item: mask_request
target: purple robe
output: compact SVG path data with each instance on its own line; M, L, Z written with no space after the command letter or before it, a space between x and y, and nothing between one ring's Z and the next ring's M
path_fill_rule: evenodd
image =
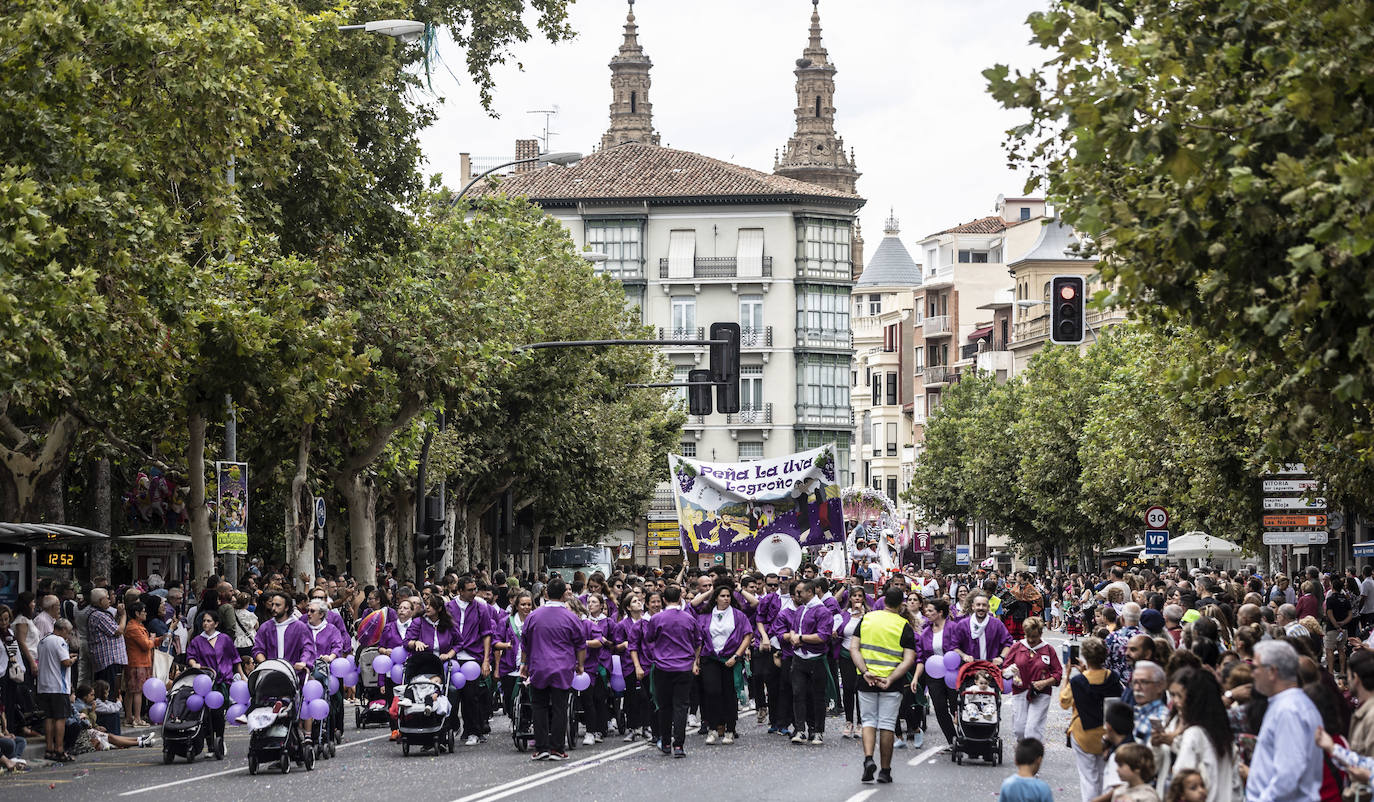
M609 645L613 637L612 632L613 622L604 616L598 620L582 620L585 640L601 640ZM609 672L612 666L611 658L612 650L609 646L600 648L587 646L586 667L603 667Z
M225 681L234 674L234 665L241 663L241 658L233 643L233 638L223 633L219 633L213 646L207 638L202 634L190 639L187 648L187 657L215 673L217 680Z
M642 616L637 622L632 618L623 619L620 623L620 636L628 652L637 654L641 668L647 672L653 667L652 652L650 645L643 638L644 631L648 620L648 616ZM629 667L633 667L633 658Z
M803 643L796 647L796 655L806 658L823 656L826 651L833 626L833 612L822 603L801 608L795 629L791 630L802 636L811 635L819 635L822 639L820 644Z
M780 609L781 600L777 592L769 592L760 597L754 617L755 624L762 623L767 631L771 626ZM754 626L755 632L757 632L757 626Z
M769 629L769 636L778 640L778 650L782 659L790 659L794 653L794 647L784 636L795 629L798 619L799 611L797 607L781 609L773 621L772 625Z
M278 654L276 619L270 619L259 626L254 641L252 655L262 655L267 659L281 659L293 665L301 663L309 667L313 665L316 655L314 639L308 625L302 619L292 619L287 626L284 635L285 652Z
M919 663L923 663L927 658L936 654L933 643L935 632L928 622L916 636L916 650ZM956 649L957 633L957 623L947 620L942 630L943 635L940 655Z
M1009 648L1013 641L1004 624L989 613L983 640L983 648L979 649L979 642L973 638L971 631L972 616L957 622L955 643L958 649L976 659L989 660L1000 657L1003 650Z
M702 654L714 656L722 660L727 660L734 655L739 648L745 637L753 632L749 627L748 616L742 611L732 606L727 608L733 618L735 624L734 629L726 640L722 649L715 651L710 631L710 627L713 617L718 611L714 610L698 616L697 620Z
M456 627L442 628L422 617L412 619L406 635L406 645L415 640L423 643L426 649L435 651L436 654L443 654L455 649L457 637Z
M512 647L503 651L499 662L499 671L502 676L511 675L518 671L520 658L523 653L521 639L516 637L514 628L515 614L508 614L501 622L502 631L498 638L501 642L510 643ZM528 615L524 621L528 622Z
M327 655L333 655L337 657L346 656L349 652L348 643L340 635L337 629L326 622L318 633L311 628L311 632L313 636L317 658Z
M491 619L490 606L475 598L469 603L465 614L456 598L446 605L454 624L457 648L460 652L467 651L475 660L482 661L484 653L484 639L491 636Z
M570 689L577 664L579 652L585 651L586 640L580 619L562 604L545 602L526 618L521 640L522 650L526 656L530 685L535 688Z
M393 649L403 646L408 634L410 625L416 619L411 619L405 622L401 622L395 617L390 617L385 626L382 630L377 645L382 648ZM397 623L402 623L404 632L398 630Z
M656 667L665 671L690 671L696 660L700 642L696 618L690 611L674 607L665 609L651 619L645 628L644 637L652 646Z

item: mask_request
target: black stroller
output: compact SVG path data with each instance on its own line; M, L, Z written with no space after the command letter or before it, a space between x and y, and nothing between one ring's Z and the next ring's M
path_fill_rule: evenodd
M359 702L354 715L356 729L365 729L369 724L390 726L391 722L390 711L391 694L386 692L386 680L373 669L372 662L380 653L378 646L360 646L356 654L359 678L356 690Z
M398 701L398 730L403 755L409 756L412 744L421 748L432 748L438 753L455 751L455 732L456 710L449 680L449 666L432 651L423 651L410 655L405 662L403 672L403 686Z
M334 756L338 746L343 740L343 701L341 689L331 694L328 689L330 682L330 665L328 661L317 659L312 676L325 687L325 699L329 703L330 713L328 721L312 721L312 737L315 743L317 759L328 759Z
M991 662L975 660L964 664L959 668L957 683L958 691L953 718L956 733L952 748L951 760L962 766L964 756L982 758L994 765L1001 765L1003 758L1003 742L1000 736L1001 688L1002 677L999 668ZM986 690L978 687L978 676L985 673L991 680Z
M221 761L225 755L224 737L216 732L215 719L219 716L221 734L223 710L212 710L206 705L195 711L188 710L188 701L194 693L194 679L203 675L214 679L214 672L203 669L187 669L173 682L167 693L167 707L162 729L164 763L170 764L178 756L184 757L191 763L203 749Z
M301 700L300 684L293 666L281 660L268 660L253 669L248 678L250 698L249 709L246 715L251 731L248 749L248 766L250 774L256 774L260 764L276 762L282 774L289 773L292 762L312 771L315 760L315 751L312 743L302 736L298 724Z

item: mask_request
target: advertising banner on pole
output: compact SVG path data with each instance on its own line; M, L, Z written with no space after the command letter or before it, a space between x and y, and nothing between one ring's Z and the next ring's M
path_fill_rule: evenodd
M707 463L672 454L669 458L677 509L680 540L684 548L697 553L753 552L764 539L778 533L796 538L804 548L846 540L840 487L836 482L834 446L828 445L784 457L740 463Z
M246 463L216 461L216 475L215 508L217 525L216 551L220 553L247 554L247 532L246 525L248 513L247 491L248 479L248 467Z

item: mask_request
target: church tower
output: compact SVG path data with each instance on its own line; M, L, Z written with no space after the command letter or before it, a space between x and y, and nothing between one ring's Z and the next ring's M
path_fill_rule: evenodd
M774 173L856 195L856 182L861 173L853 166L853 153L846 155L843 141L835 132L834 121L835 66L828 61L828 53L822 44L818 0L813 0L809 42L795 68L797 100L795 132L788 142L780 161L776 160Z
M599 145L602 150L627 142L659 145L659 135L653 130L651 105L649 98L651 61L644 52L638 41L636 20L633 10L634 0L629 0L629 10L624 28L624 39L617 54L609 64L612 73L611 84L613 98L610 107L610 124Z

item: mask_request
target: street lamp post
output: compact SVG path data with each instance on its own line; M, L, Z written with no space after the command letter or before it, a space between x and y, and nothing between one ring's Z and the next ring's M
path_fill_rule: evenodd
M521 164L536 163L542 166L553 164L568 166L574 165L584 157L581 153L573 152L551 152L528 158L513 160L496 166L484 171L471 179L457 194L449 204L454 207L458 202L478 181L495 172L504 168Z
M422 35L426 28L426 23L411 20L395 19L386 19L355 25L338 26L339 31L361 30L391 37L403 43L414 41ZM225 460L229 462L237 462L237 435L236 414L232 394L227 393L225 398L226 408ZM225 572L236 585L239 577L238 555L234 553L225 553L224 558ZM232 191L236 184L235 161L232 153L226 172L227 183ZM227 258L232 262L235 256L231 251Z

